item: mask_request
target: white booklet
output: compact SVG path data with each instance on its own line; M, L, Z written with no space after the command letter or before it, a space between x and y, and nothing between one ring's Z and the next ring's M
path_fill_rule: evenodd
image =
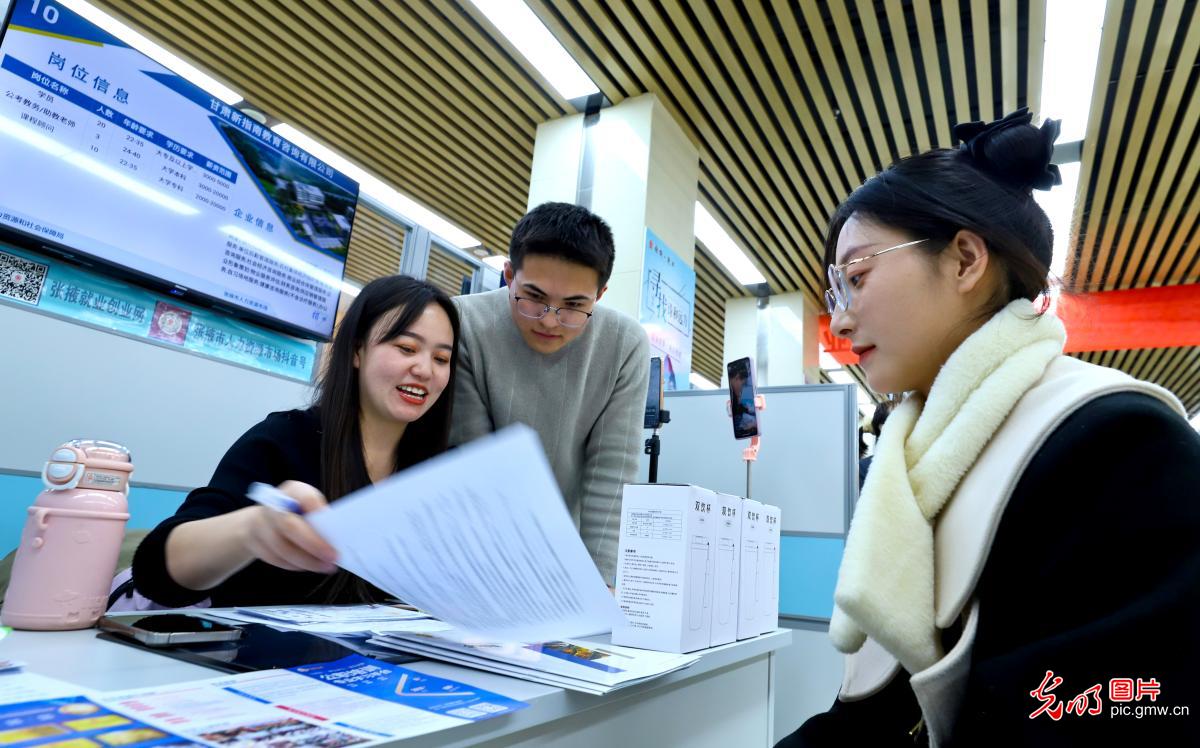
M616 646L607 641L607 637L591 639L564 639L532 644L501 644L482 642L458 630L424 634L380 633L370 642L435 659L589 693L603 694L689 666L700 658L696 655L683 655Z
M318 532L339 551L339 565L443 622L493 641L538 641L608 632L623 615L591 559L568 512L535 431L523 425L515 425L429 460L336 502L328 509L306 517Z

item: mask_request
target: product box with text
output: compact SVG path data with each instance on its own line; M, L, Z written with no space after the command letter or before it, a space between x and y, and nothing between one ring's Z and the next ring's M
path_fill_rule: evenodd
M759 596L764 588L759 582L759 575L762 567L760 561L762 546L761 528L763 523L763 505L756 500L742 499L740 555L738 623L737 628L737 639L745 639L761 634L761 621Z
M733 642L737 639L740 559L738 551L741 535L742 498L718 493L719 511L714 511L717 523L715 581L710 640L710 647Z
M632 484L624 486L616 583L617 600L627 619L612 631L613 644L680 653L709 647L717 557L717 535L721 498L714 492L691 485Z
M760 557L761 569L759 576L759 581L763 588L759 597L760 632L772 631L778 628L779 616L779 582L781 537L780 528L781 511L779 507L763 503L763 512L760 530L762 540Z

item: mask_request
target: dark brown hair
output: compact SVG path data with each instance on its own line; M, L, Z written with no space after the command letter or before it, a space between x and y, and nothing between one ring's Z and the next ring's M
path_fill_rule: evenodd
M1033 300L1048 290L1048 275L1054 238L1049 218L1033 198L1031 189L1052 187L1059 174L1049 161L1058 128L1053 120L1040 128L1028 124L1028 115L1022 111L990 125L971 123L982 131L958 149L936 149L899 160L855 190L833 213L825 238L825 262L833 264L839 233L852 215L904 233L912 239L930 239L917 247L931 256L943 252L960 229L966 229L980 235L1002 273L1003 282L983 312L989 316L1017 298Z
M355 354L371 343L390 341L406 332L430 304L436 304L445 311L450 321L454 338L450 364L450 376L445 390L425 415L407 426L396 448L394 471L399 471L445 451L448 445L457 362L457 343L460 332L459 317L453 303L445 293L431 284L408 276L397 275L375 279L362 289L339 324L324 368L319 378L314 400L318 408L322 432L320 452L321 490L331 502L371 483L364 457L360 421L361 399L358 370L354 363ZM368 598L366 585L341 570L321 586L329 600L336 599L353 581L358 598ZM378 340L369 338L376 323L398 309L395 318Z
M611 276L615 258L615 248L611 229L603 219L581 206L559 202L547 202L536 207L521 218L513 230L509 250L509 257L515 271L520 270L526 255L542 255L556 257L596 270L599 281L598 288L603 288Z

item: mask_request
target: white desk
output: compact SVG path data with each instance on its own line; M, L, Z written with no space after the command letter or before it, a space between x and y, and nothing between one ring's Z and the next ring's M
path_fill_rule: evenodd
M404 665L415 670L472 684L531 704L528 708L505 716L393 743L398 746L555 746L582 748L597 746L686 746L690 748L773 745L774 712L774 651L791 644L791 631L779 630L759 637L705 651L699 661L687 669L601 697L584 694L427 660ZM98 690L128 689L216 677L220 672L96 638L94 630L68 632L13 632L0 643L0 657L25 660L30 671Z

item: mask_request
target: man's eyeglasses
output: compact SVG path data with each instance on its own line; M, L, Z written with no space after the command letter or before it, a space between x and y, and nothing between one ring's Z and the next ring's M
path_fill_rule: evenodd
M852 260L846 263L839 265L830 264L827 269L827 275L831 287L824 292L825 303L828 311L831 315L839 310L844 312L848 310L852 301L852 287L847 279L846 270L854 265L895 250L916 245L928 241L928 239L919 239L883 249L872 254Z
M552 310L556 315L559 323L565 327L574 328L581 327L586 324L593 313L578 309L563 307L555 307L532 299L514 296L518 313L525 317L532 319L541 319Z

